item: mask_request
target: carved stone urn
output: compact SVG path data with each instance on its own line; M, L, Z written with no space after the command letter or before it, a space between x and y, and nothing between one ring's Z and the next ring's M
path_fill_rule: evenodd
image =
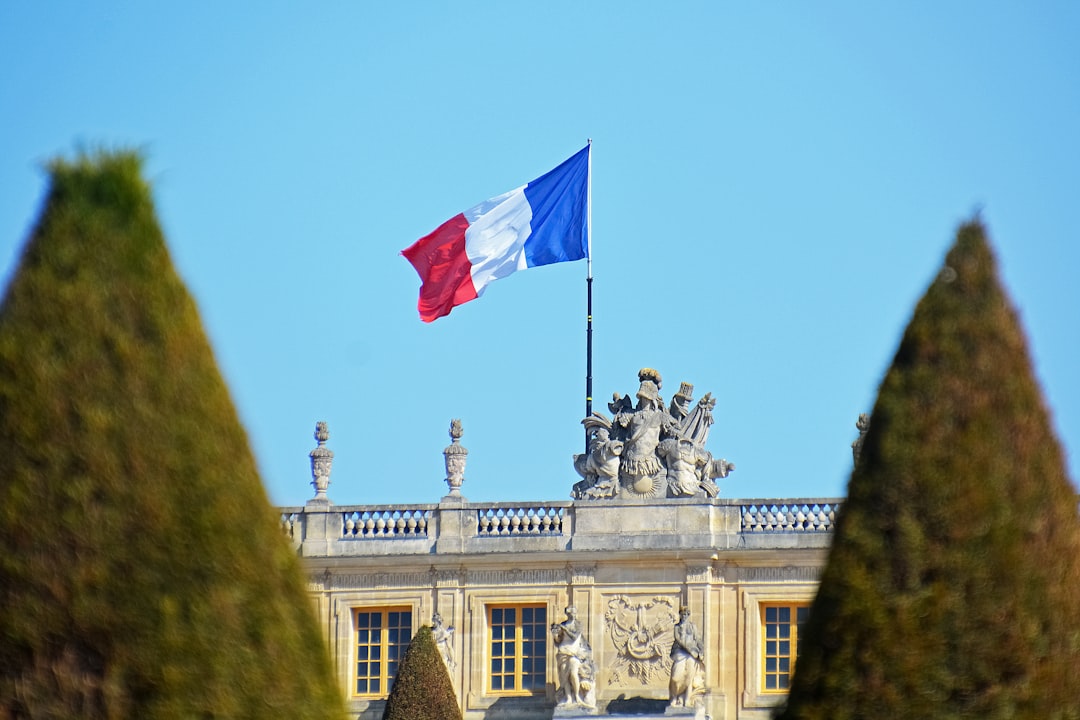
M464 472L467 458L468 450L459 443L463 431L460 419L452 419L449 434L452 440L451 445L447 446L443 452L445 461L446 475L445 479L449 488L449 497L458 498L462 497L460 489L464 481Z
M313 479L311 483L315 489L315 495L311 502L330 503L327 493L334 453L324 446L329 437L328 426L326 422L321 421L316 424L314 437L318 442L318 446L309 453L311 464L311 470Z

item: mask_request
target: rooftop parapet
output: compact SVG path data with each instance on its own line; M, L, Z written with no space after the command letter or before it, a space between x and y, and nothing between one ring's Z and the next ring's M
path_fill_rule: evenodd
M602 503L583 501L522 502L448 502L433 504L280 507L282 529L303 557L371 556L460 553L538 553L564 551L610 551L644 549L730 550L828 546L842 499L824 498L755 499L688 498L663 501L614 501Z
M450 429L452 444L444 450L449 491L438 503L390 505L335 505L327 494L333 452L325 447L329 433L325 422L317 423L315 437L319 446L311 452L314 496L305 506L280 508L282 528L303 558L406 556L430 554L593 552L653 550L732 550L828 546L841 501L835 498L727 499L708 491L718 467L710 454L691 474L698 479L693 491L679 496L672 488L682 482L687 489L690 477L674 456L654 457L655 472L647 484L657 492L639 492L634 483L642 478L614 474L605 494L589 492L605 482L600 474L574 487L573 500L533 502L470 502L461 494L467 450L459 444L462 432L461 420L453 420ZM708 396L698 405L698 416L689 407L693 387L684 382L670 410L659 411L653 397L660 381L655 371L641 371L648 413L663 413L664 424L684 428L697 454L702 451L713 403ZM627 427L636 421L624 398L621 405ZM609 433L590 431L592 440L611 441ZM685 422L670 424L677 415ZM592 424L602 431L606 423Z

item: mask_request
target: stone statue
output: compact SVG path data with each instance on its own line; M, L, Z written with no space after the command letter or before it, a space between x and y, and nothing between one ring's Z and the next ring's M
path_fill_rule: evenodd
M716 460L705 448L717 400L709 392L694 406L692 384L683 382L667 409L660 394L662 379L659 372L651 368L643 368L638 372L639 386L636 405L628 397L615 392L607 408L614 414L611 420L598 411L582 421L588 433L587 453L574 456L575 469L584 479L574 485L570 495L575 499L598 500L614 498L715 497L720 493L715 479L725 477L736 467L725 459Z
M662 436L672 435L678 424L664 408L659 392L661 380L657 372L647 368L639 371L640 385L636 395L638 403L632 412L621 412L613 419L613 426L619 427L625 437L625 447L620 466L620 483L628 493L642 497L664 497L666 471L656 452Z
M696 495L704 488L701 470L705 465L705 459L701 457L697 447L691 441L681 438L669 438L662 441L657 448L658 455L664 460L667 467L668 495L675 497ZM712 482L712 488L706 489L706 495L715 496L716 492L709 492L717 486Z
M684 606L680 610L680 618L673 631L674 639L670 653L672 662L669 689L671 707L692 707L704 691L704 647L699 631L690 619L690 609Z
M594 413L594 416L583 421L589 433L588 454L575 455L574 460L575 469L584 479L575 485L571 495L576 499L592 499L613 497L617 494L620 459L625 443L610 438L610 421Z
M556 649L556 662L558 674L557 706L579 706L588 709L596 709L595 690L595 675L596 671L591 649L585 637L574 606L569 606L565 609L566 619L561 623L551 625L551 633Z
M869 429L870 425L870 414L863 413L858 416L856 427L859 431L859 435L856 440L852 443L853 460L853 464L857 466L860 456L865 436Z
M433 638L441 656L448 670L452 672L456 666L456 662L453 656L453 635L455 630L454 626L444 627L442 616L437 612L432 615L432 632Z

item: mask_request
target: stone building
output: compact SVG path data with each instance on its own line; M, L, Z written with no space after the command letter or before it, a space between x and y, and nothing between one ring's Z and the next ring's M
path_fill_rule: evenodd
M451 425L452 444L446 448L448 494L437 503L402 505L336 505L328 499L331 453L324 423L317 428L318 447L311 453L316 496L303 507L281 508L283 527L298 550L352 718L380 718L398 662L415 630L433 624L465 718L550 718L554 716L685 713L713 719L764 718L784 699L798 649L799 624L808 611L827 552L839 500L827 498L731 499L717 497L712 480L734 467L703 452L705 438L688 430L696 421L706 432L712 418L694 417L685 383L670 410L659 407L658 377L643 380L637 409L617 397L611 421L598 413L593 419L591 452L576 459L582 479L566 501L472 503L461 494L465 455L459 422ZM632 447L653 411L666 428L648 438L661 462L651 462L643 447ZM678 653L684 627L696 632L700 663ZM692 439L684 448L659 449L665 435ZM686 697L685 708L668 708L675 694ZM561 626L574 627L572 650ZM673 666L686 677L674 689Z

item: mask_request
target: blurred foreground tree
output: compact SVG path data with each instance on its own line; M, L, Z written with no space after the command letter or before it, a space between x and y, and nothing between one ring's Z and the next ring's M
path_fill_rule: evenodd
M787 708L779 715L787 720L974 718L1079 718L1080 714L1080 543L1076 491L1066 475L1064 460L1033 375L1021 327L999 282L983 226L977 221L962 225L940 273L918 305L880 390L859 460L853 472L827 564L804 632Z
M383 720L461 720L462 714L445 664L435 643L431 627L423 626L412 639L399 666L396 677L383 713Z
M297 562L281 532L258 476L252 452L213 357L194 304L172 266L137 155L120 151L53 163L46 201L0 309L0 716L110 718L338 718L343 709Z

